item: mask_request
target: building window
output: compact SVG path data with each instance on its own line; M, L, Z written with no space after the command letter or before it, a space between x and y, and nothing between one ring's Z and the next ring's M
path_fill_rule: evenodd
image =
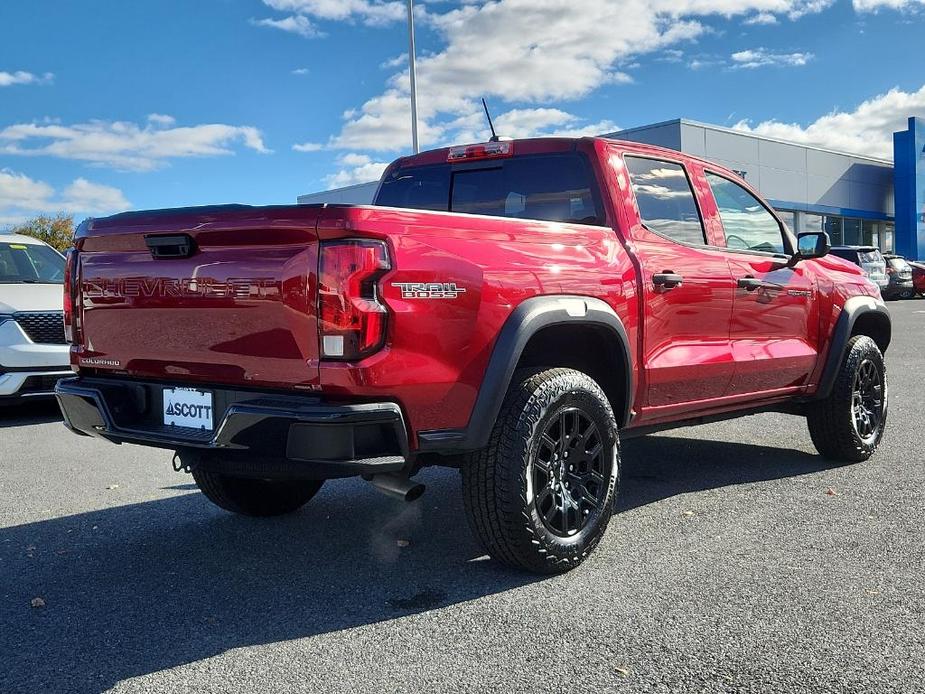
M829 236L831 244L835 246L842 245L850 245L851 241L846 241L842 231L842 218L833 216L825 216L822 220L823 229Z
M882 244L882 251L889 253L895 253L895 238L894 236L895 228L893 223L883 223Z
M861 220L857 219L849 219L847 218L843 220L843 236L845 245L863 245L861 230Z
M862 220L862 245L869 245L880 248L880 230L882 226L880 223L866 220Z
M791 232L795 231L796 225L795 212L787 210L777 210L778 215L780 218Z
M800 232L821 232L823 229L823 216L809 213L801 213L801 217Z

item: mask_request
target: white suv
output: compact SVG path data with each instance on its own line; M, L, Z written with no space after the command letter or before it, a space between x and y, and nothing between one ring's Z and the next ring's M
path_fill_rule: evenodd
M65 340L63 320L63 285L66 262L63 256L45 243L27 236L0 233L0 404L32 397L52 396L57 380L70 374L69 359L69 346Z

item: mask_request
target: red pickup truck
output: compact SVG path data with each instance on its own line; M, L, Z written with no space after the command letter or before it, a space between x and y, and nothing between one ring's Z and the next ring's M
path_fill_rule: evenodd
M487 551L500 562L538 572L561 572L579 564L599 542L612 514L620 474L619 438L762 411L780 411L805 416L819 453L837 461L864 461L878 448L888 411L884 354L891 340L891 322L878 290L855 265L829 255L825 233L793 234L740 176L715 164L661 148L598 138L546 138L454 147L398 159L384 173L373 205L225 206L126 213L82 223L68 257L65 305L75 378L61 381L56 391L68 427L77 433L176 450L175 468L190 471L204 495L226 510L253 515L291 513L309 500L327 479L358 475L409 500L422 492L411 476L427 465L459 467L470 526Z

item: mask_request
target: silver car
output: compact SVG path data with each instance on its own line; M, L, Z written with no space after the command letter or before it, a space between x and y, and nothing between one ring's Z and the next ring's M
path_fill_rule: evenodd
M57 379L71 374L69 363L69 346L65 340L63 320L63 288L65 261L62 255L45 243L30 237L11 234L0 234L0 403L17 402L27 398L52 396Z

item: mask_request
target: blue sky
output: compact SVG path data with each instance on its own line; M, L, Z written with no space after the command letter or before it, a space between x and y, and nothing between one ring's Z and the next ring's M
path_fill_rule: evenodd
M290 203L300 194L377 177L385 163L410 150L405 53L407 48L404 1L350 0L82 0L4 0L0 7L0 226L46 210L101 215L121 209L230 202ZM418 0L417 21L422 136L427 147L487 138L477 98L487 96L503 134L592 133L679 117L738 127L835 148L888 157L890 136L911 115L925 115L925 55L920 50L925 22L924 0L511 0L454 2Z

